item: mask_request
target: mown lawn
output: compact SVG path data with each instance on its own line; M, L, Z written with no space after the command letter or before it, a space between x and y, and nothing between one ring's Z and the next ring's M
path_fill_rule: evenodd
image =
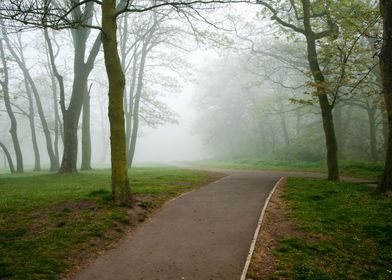
M120 207L113 204L110 198L110 172L106 170L79 173L75 175L43 174L37 175L33 173L13 176L7 175L0 175L0 279L53 279L60 278L62 274L111 244L122 236L139 222L145 219L152 209L159 207L163 202L185 191L205 183L216 178L221 175L171 168L134 168L130 173L132 190L136 197L136 202L126 207Z
M276 266L275 279L386 279L392 279L392 197L377 193L373 188L349 183L334 183L321 180L290 178L285 186L283 198L288 207L288 218L298 225L299 234L295 236L290 236L280 241L280 246L273 252L277 259Z
M221 168L244 169L272 170L289 171L294 171L327 172L327 166L325 161L295 161L273 160L251 159L238 159L236 160L209 160L196 162L193 164L197 165ZM373 180L377 181L380 178L383 171L383 162L351 161L339 161L339 166L341 175Z

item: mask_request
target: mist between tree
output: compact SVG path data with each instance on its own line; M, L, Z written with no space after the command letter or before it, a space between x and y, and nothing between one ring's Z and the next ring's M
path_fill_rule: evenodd
M71 7L48 6L41 13L29 14L29 10L6 1L0 7L2 23L1 48L1 82L2 88L1 117L2 168L21 172L26 169L72 172L111 165L110 155L126 166L130 167L134 162L186 160L209 158L247 158L318 162L327 161L329 180L339 180L338 159L374 161L384 161L391 139L388 118L390 97L383 78L388 76L389 54L382 55L387 36L382 34L390 6L380 10L376 1L317 1L304 0L298 1L204 1L120 1L116 7L116 1L70 1ZM40 1L25 1L32 4L39 12Z

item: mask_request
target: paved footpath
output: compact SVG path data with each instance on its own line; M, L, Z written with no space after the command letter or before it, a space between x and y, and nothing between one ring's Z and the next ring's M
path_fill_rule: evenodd
M244 266L249 249L265 199L281 175L273 172L238 172L230 171L228 176L192 192L186 194L172 201L128 237L114 249L110 250L77 275L74 279L99 280L103 279L118 280L210 280L224 280L239 279Z

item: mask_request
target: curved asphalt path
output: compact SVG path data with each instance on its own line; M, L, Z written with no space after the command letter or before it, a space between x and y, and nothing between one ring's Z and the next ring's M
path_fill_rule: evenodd
M81 280L177 280L228 280L240 278L264 202L276 182L288 173L278 172L232 171L224 170L227 176L213 183L181 196L167 204L167 205L122 242L114 249L110 250L78 274L74 279ZM302 173L290 173L290 176L305 176L310 174ZM312 174L312 177L322 177L322 174Z

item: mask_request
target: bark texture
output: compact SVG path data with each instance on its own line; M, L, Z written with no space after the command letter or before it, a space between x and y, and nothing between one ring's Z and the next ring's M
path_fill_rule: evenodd
M118 52L117 45L116 0L103 0L102 5L102 28L103 34L102 39L106 70L108 76L109 86L109 118L110 124L111 146L112 183L112 193L115 203L120 204L125 204L132 200L129 182L126 157L125 124L123 106L123 97L125 85L125 79Z

